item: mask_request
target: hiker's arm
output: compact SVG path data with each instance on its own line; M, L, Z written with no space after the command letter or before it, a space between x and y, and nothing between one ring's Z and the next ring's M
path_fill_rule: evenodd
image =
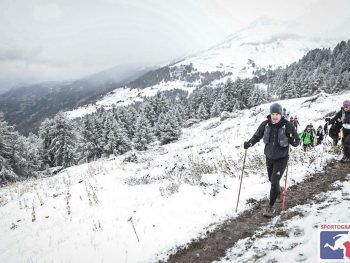
M342 111L339 111L329 122L329 124L334 124L336 120L341 119L342 115Z
M290 143L293 147L297 147L300 143L300 139L298 134L294 126L292 125L288 125L288 128L289 132L287 133L288 139L289 145Z
M257 130L251 139L248 141L252 146L259 142L263 137L264 135L265 127L268 121L263 121L265 122L261 123Z

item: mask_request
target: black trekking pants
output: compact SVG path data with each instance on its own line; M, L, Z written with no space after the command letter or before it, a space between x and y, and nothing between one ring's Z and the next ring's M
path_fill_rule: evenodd
M344 155L348 158L350 158L350 129L344 129L343 127L343 140L342 138L343 146L343 151Z
M280 193L280 181L287 166L289 156L277 160L273 160L266 158L266 164L268 175L269 180L271 184L270 193L270 206L273 206L276 201L277 197Z

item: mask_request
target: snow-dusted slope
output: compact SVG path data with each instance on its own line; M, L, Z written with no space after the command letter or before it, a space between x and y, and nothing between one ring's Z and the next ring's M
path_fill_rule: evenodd
M248 27L239 31L231 36L224 42L206 51L197 54L173 65L170 67L177 67L180 72L187 65L192 64L196 71L201 73L218 71L232 74L215 80L211 83L212 87L219 83L225 82L229 77L233 80L237 78L248 78L253 76L253 71L261 68L272 69L290 64L302 58L309 50L317 48L332 48L336 45L337 41L324 39L313 39L294 34L294 30L292 25L284 23L279 23L266 19L259 19ZM162 82L144 89L131 89L127 87L119 88L108 94L94 105L90 105L68 112L72 118L83 116L84 114L94 112L99 107L111 108L113 104L118 105L127 105L137 101L142 101L144 97L152 96L158 91L177 89L185 90L191 93L200 83L190 83L176 79L168 82Z
M0 262L152 262L165 257L165 253L178 245L182 245L203 234L213 226L229 217L236 217L235 209L243 151L242 146L243 141L251 136L268 113L269 103L252 109L238 112L233 118L220 122L217 118L204 121L194 127L185 129L179 141L163 146L153 145L151 149L144 152L137 152L138 162L134 163L123 161L131 153L69 168L53 177L19 183L0 189ZM239 208L239 213L250 207L246 202L250 198L259 199L268 196L269 186L264 164L263 146L261 142L249 151ZM334 96L322 94L313 102L304 97L281 102L293 116L298 115L302 128L311 122L316 126L323 123L324 114L336 110L344 99L349 98L350 93ZM322 154L323 146L319 146L309 153L305 153L299 148L295 149L291 163L289 185L302 181L306 174L321 169L325 160L333 157L327 153ZM307 168L296 161L301 159L310 164ZM308 160L316 158L314 162Z
M333 40L321 39L314 39L295 34L292 25L288 23L278 23L268 19L259 19L248 27L243 29L232 35L224 42L209 50L195 57L187 59L176 65L193 63L194 67L203 72L221 70L233 72L233 78L238 77L244 78L252 76L252 72L258 68L275 68L279 66L285 66L298 60L311 49L320 48L328 48L332 47L337 43ZM255 63L255 68L247 61L250 60Z

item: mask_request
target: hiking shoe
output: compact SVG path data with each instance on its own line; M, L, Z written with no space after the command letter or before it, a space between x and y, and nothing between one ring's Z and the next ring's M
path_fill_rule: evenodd
M275 208L270 206L268 206L263 214L264 217L273 217L275 213Z

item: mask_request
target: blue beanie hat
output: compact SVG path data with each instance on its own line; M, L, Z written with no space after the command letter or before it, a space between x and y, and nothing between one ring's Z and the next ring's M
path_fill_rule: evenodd
M283 115L282 111L283 112L282 106L278 103L273 103L270 107L270 114L275 113L277 113L281 115L281 116Z

